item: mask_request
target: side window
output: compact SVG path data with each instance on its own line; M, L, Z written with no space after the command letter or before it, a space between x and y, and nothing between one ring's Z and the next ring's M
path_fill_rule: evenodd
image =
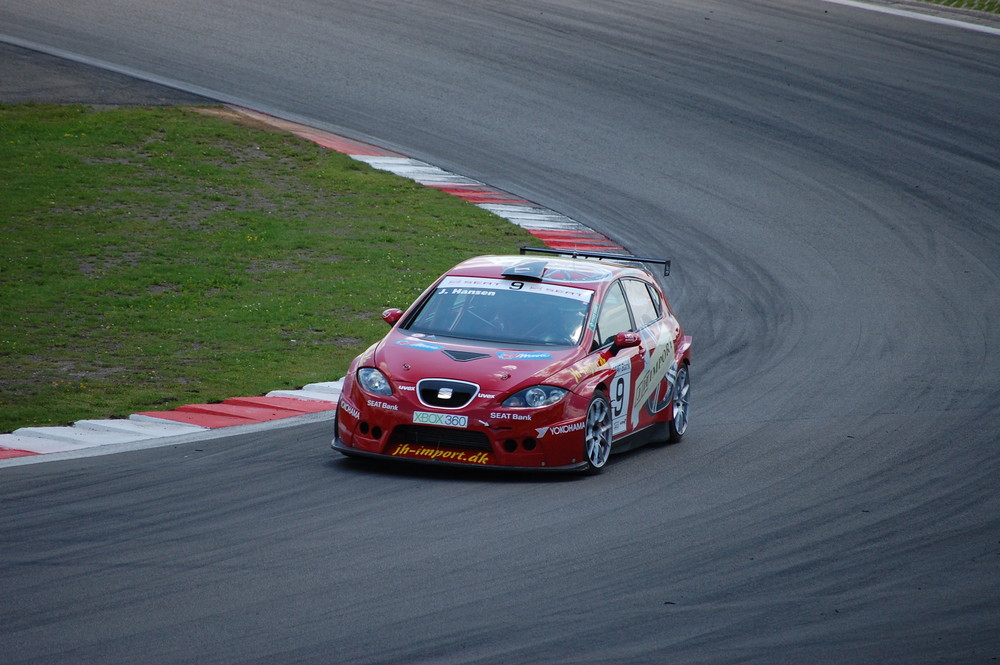
M645 283L637 280L624 280L623 284L630 304L637 328L640 329L657 320L660 316L660 312L656 302L652 298L650 292Z
M662 295L656 288L649 284L646 285L646 286L658 314L658 317L662 317L666 313L666 309Z
M620 283L615 283L609 290L602 304L598 318L595 339L595 343L598 347L610 343L618 332L632 330L632 324L624 294L621 289Z

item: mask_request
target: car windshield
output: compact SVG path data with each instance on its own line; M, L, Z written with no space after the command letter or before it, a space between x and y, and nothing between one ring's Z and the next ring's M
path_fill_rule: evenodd
M532 282L448 276L442 281L404 328L411 332L501 343L541 345L576 345L580 341L592 292L586 289Z

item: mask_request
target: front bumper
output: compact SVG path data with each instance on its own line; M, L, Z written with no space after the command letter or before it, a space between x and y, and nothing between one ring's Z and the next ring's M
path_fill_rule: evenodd
M393 452L388 454L359 449L348 446L336 436L331 442L331 448L347 456L386 460L409 462L419 464L457 468L474 468L509 471L560 472L578 472L587 470L589 466L587 462L579 462L568 465L555 467L545 466L521 466L485 461L491 459L476 452L452 450L446 448L427 446L411 446L407 444L399 444L393 448Z

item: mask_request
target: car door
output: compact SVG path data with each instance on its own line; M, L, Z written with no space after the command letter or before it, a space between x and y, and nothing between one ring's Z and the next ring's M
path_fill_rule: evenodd
M652 423L654 417L669 401L675 346L675 323L657 293L641 280L629 279L622 282L635 325L643 340L640 348L643 354L642 369L634 378L630 411L632 415L631 429L644 427ZM643 411L643 404L648 407Z
M637 331L622 279L613 283L606 293L601 305L595 330L595 345L605 348L601 355L608 354L607 367L615 372L609 384L609 397L612 413L612 434L614 439L634 430L638 414L634 408L633 391L636 377L641 375L644 367L645 353L642 343L636 347L619 349L613 356L607 349L613 342L616 334L623 331Z

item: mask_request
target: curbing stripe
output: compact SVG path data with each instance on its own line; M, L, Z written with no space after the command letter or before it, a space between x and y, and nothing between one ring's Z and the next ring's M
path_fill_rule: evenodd
M182 407L174 411L148 412L141 412L137 415L153 419L161 419L195 425L209 429L215 429L233 426L250 424L255 421L242 417L212 413L184 411Z
M334 401L338 399L342 391L344 380L343 378L334 381L308 384L302 388L303 391L309 391L329 395L334 397Z
M179 407L171 411L159 412L143 412L138 415L188 423L212 429L240 424L259 423L282 419L299 415L334 409L336 405L330 402L310 404L307 400L297 400L287 397L248 397L244 398L231 398L216 404L190 404ZM290 400L299 404L290 405L284 400Z
M40 455L40 453L22 450L6 448L0 448L0 460Z
M270 395L266 397L248 397L227 399L224 403L240 406L246 406L277 409L297 415L308 413L315 413L333 408L331 405L316 401L296 398Z
M133 434L137 440L192 433L205 429L196 426L177 423L170 423L165 421L153 422L147 422L129 419L113 419L111 420L82 420L74 423L74 427L90 429L100 431L110 431L125 432Z
M339 399L339 396L332 396L328 393L322 392L316 392L304 389L299 391L285 390L277 390L267 393L267 397L287 397L306 401L329 402L335 405ZM334 408L333 406L328 408Z
M79 450L82 446L69 443L65 441L41 436L33 436L17 434L5 434L0 436L0 446L3 446L2 452L13 451L24 451L39 455L61 452Z
M135 440L135 436L127 433L106 431L102 432L95 430L70 426L71 427L27 427L16 430L12 433L17 436L32 437L70 444L75 447L98 445L106 443L123 443ZM33 450L29 447L24 449Z
M26 451L38 454L45 454L77 450L98 445L127 442L135 438L121 433L102 433L68 426L66 427L27 427L16 430L11 434L0 435L0 445L3 451L10 450Z

